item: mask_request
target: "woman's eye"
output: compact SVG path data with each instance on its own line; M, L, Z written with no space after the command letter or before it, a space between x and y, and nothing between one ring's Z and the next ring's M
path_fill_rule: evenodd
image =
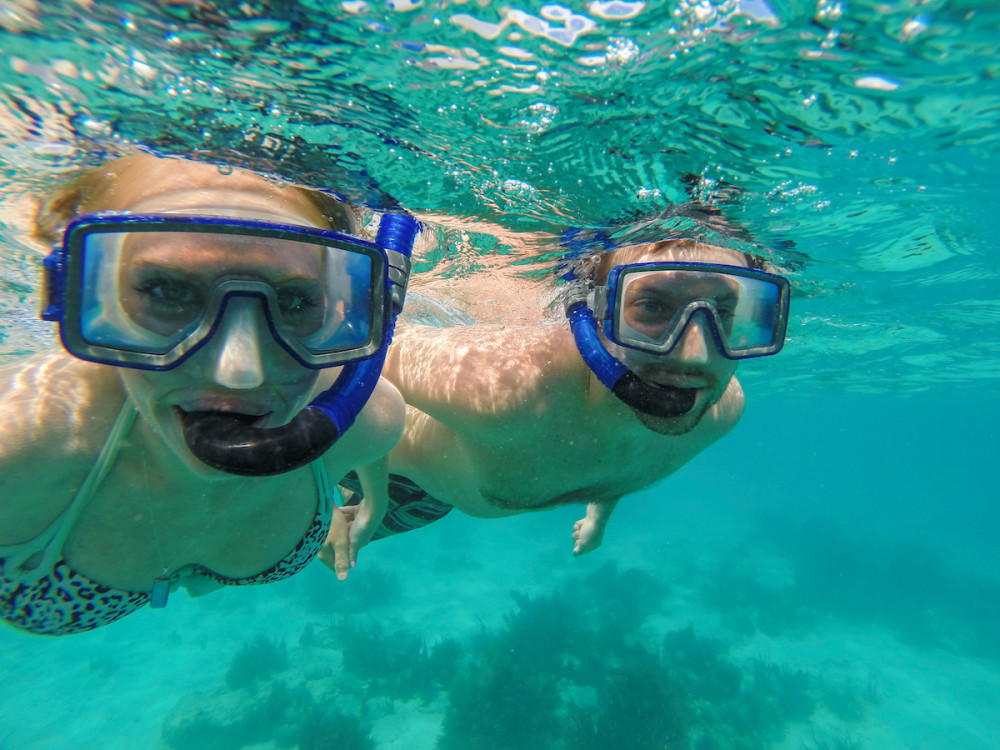
M166 279L148 281L138 286L136 290L139 294L143 304L154 310L167 313L185 311L196 305L200 305L202 301L201 296L196 288L188 283Z
M316 303L311 297L305 294L292 291L283 291L278 293L277 298L279 306L283 313L291 315L305 315L315 307Z

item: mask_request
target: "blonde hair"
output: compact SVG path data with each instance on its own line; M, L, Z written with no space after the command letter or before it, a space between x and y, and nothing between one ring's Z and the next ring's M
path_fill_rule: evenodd
M98 167L88 168L66 183L38 208L34 221L33 236L50 246L59 242L65 226L78 215L104 210L114 210L121 204L123 187L152 174L162 185L162 173L169 173L171 162L194 163L187 160L154 157L146 154L139 154L116 158ZM321 191L290 185L286 189L300 193L318 209L334 229L356 233L360 222L352 207Z

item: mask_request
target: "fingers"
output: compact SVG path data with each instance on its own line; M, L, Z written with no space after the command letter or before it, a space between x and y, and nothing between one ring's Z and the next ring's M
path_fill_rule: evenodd
M370 518L359 517L352 522L350 528L350 565L352 568L357 566L357 553L368 544L378 527L378 523L372 523Z
M356 566L358 552L370 542L382 523L388 507L388 496L376 495L372 498L366 497L357 508L350 527L351 559L351 568Z
M338 579L342 581L347 579L351 560L351 549L349 531L350 525L345 513L339 509L335 509L327 538L318 556L323 563L336 573Z
M574 540L575 544L573 551L573 555L577 557L591 552L601 546L603 536L600 529L595 528L595 525L585 518L575 522L572 536Z

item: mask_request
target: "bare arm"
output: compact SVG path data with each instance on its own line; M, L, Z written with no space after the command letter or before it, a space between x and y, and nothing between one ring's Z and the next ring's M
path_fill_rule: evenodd
M384 456L373 463L357 468L357 472L362 488L363 497L351 526L350 535L351 551L350 555L351 567L355 567L358 551L369 543L385 515L389 506L388 479L388 456Z
M335 509L332 523L323 547L318 554L319 559L336 573L340 580L346 580L350 568L356 566L357 552L368 543L380 524L388 507L388 452L395 446L402 434L405 421L405 406L400 392L384 378L380 378L372 395L355 424L324 458L331 476L342 477L351 467L355 467L363 487L364 500L358 505Z
M553 399L572 389L578 393L586 374L567 327L562 325L534 326L477 325L442 328L410 324L401 327L390 349L384 373L401 391L406 402L460 434L476 433L487 435L500 431L516 430L539 411L549 408Z

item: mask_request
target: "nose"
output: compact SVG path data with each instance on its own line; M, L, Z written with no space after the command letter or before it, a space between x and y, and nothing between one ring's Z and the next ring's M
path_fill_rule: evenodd
M682 334L679 344L675 349L685 361L702 364L708 363L715 343L708 314L705 310L698 310L691 316Z
M264 370L261 356L260 339L261 312L259 303L255 298L235 297L229 299L223 318L214 336L216 340L217 357L214 369L214 380L225 388L243 390L257 388L264 383Z

